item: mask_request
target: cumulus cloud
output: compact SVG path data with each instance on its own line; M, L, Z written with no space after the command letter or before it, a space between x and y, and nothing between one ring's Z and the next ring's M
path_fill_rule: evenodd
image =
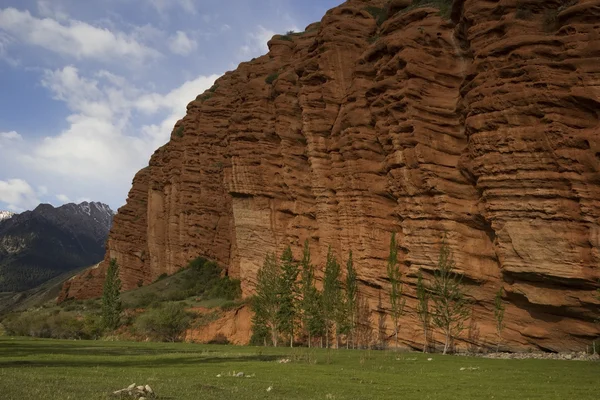
M0 202L6 203L9 210L19 212L25 209L34 207L38 205L40 201L34 189L29 184L29 183L21 179L11 179L4 181L0 180Z
M31 45L38 46L59 54L81 59L92 59L107 62L116 58L121 59L125 58L139 62L159 56L159 52L143 44L130 35L122 32L114 32L105 28L97 27L84 22L72 19L61 21L51 18L37 18L31 15L29 11L21 11L14 8L0 9L0 30L10 35L18 41Z
M75 198L89 197L116 205L123 204L125 195L135 172L146 165L152 152L168 140L175 122L185 114L187 103L212 85L219 75L199 76L166 93L148 92L132 86L124 78L106 71L86 75L74 66L68 66L61 69L45 72L42 83L53 93L54 98L65 103L72 112L67 118L68 128L56 134L37 140L24 140L26 144L20 151L15 148L6 149L5 153L17 154L16 159L21 165L21 171L29 168L30 174L50 188L50 192L60 192L55 197L62 202ZM11 202L15 207L26 208L30 203L18 197ZM159 121L155 123L133 123L134 116L141 121ZM106 193L107 186L115 193ZM7 136L15 136L11 131Z
M188 37L186 33L182 31L177 31L175 35L171 36L169 46L170 50L175 54L184 56L189 54L194 51L197 47L197 42L189 37Z
M15 131L12 131L8 132L0 132L0 139L5 140L22 140L22 136L18 133Z

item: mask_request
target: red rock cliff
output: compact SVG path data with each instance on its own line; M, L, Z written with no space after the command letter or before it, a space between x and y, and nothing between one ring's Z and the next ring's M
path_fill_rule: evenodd
M322 265L328 244L344 259L352 248L363 289L374 303L380 290L387 291L385 260L391 231L397 231L408 296L413 296L416 270L432 271L436 266L441 238L445 231L472 297L480 344L495 344L493 296L503 286L507 303L505 340L515 350L533 347L554 350L581 350L600 332L594 322L600 303L595 295L600 269L600 0L454 1L450 20L433 8L407 8L410 0L370 1L350 0L331 11L301 34L274 37L269 43L270 52L223 75L212 90L188 104L187 115L176 124L170 142L155 152L148 167L137 173L126 205L116 215L105 258L118 259L125 290L150 282L163 273L173 273L200 254L229 267L229 274L241 278L245 295L251 292L255 275L267 252L280 251L289 244L299 257L304 239L310 239L314 260ZM99 296L103 267L66 283L62 298ZM422 339L414 311L415 297L409 297L401 334L404 342L417 347ZM373 7L388 8L388 18L379 26L372 15Z

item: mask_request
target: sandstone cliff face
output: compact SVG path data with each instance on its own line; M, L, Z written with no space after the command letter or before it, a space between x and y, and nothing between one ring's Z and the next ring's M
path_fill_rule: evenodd
M344 259L352 248L363 290L375 305L379 292L387 293L385 261L391 231L396 231L408 295L407 312L400 334L405 344L418 347L423 339L415 314L415 272L435 270L442 234L446 234L473 301L473 317L479 344L495 345L493 295L503 286L507 303L505 341L511 349L580 350L600 333L594 322L600 303L595 295L600 266L600 1L454 1L450 20L431 7L407 8L411 1L349 1L328 12L319 24L310 25L304 33L271 39L268 54L225 74L210 91L188 104L187 115L176 125L170 141L152 156L149 166L137 174L128 201L115 218L106 257L119 260L125 290L151 281L163 272L172 273L200 254L229 267L228 274L241 278L244 294L252 293L254 277L267 252L280 252L288 243L299 257L304 240L309 238L315 263L322 265L329 245ZM99 296L99 279L76 278L70 282L62 296L84 297ZM379 27L372 13L373 7L389 7L389 17Z

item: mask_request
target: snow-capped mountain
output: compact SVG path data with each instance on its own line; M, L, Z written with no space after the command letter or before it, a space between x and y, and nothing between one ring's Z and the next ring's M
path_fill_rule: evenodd
M95 264L103 259L105 251L105 244L112 222L114 214L108 205L94 202L84 202L80 204L72 203L57 207L47 204L41 204L32 211L27 211L0 219L0 291L21 291L38 285L56 276L77 268Z
M6 211L0 211L0 221L11 218L11 217L15 215L15 213L14 212Z

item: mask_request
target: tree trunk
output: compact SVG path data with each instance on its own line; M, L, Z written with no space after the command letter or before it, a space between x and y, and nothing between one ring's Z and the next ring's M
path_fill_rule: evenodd
M428 351L428 331L426 325L423 326L424 334L424 338L423 353L427 353Z
M448 353L447 352L449 345L450 340L450 336L448 332L446 332L445 337L445 343L443 353L444 355Z
M273 326L271 330L272 338L272 342L274 347L277 347L277 333L275 328Z
M311 342L312 340L310 331L309 330L308 337L308 348L311 348Z

